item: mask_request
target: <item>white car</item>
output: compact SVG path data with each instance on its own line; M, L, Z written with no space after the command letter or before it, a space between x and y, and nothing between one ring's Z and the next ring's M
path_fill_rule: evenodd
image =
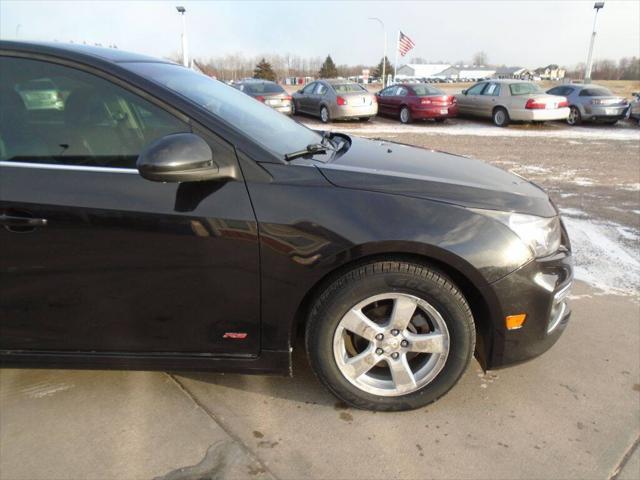
M511 80L489 80L478 83L456 96L460 116L474 116L491 118L496 126L505 127L512 121L537 122L556 120L565 120L569 115L570 111L568 102L565 97L546 94L535 84L527 81Z

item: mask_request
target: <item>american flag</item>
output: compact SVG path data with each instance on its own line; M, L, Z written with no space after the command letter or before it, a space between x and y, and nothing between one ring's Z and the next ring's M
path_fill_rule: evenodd
M399 32L398 49L401 56L405 56L415 45L413 41L406 35L401 31Z

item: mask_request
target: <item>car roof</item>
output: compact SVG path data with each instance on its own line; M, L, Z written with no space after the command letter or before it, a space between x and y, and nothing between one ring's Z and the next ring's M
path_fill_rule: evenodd
M260 83L275 84L277 85L277 83L275 82L263 79L243 79L245 80L237 81L236 84Z
M69 43L47 42L23 42L2 40L0 43L0 50L11 50L29 53L68 57L72 57L76 59L87 59L99 60L103 62L116 63L140 62L165 63L176 63L169 60L157 58L136 53L124 51L114 48L109 48Z
M320 79L317 81L323 81L332 85L339 84L341 84L358 83L356 82L345 79L342 79L334 78L332 79Z

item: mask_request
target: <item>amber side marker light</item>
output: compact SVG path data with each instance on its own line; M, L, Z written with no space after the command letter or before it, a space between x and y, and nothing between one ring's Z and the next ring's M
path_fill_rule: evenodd
M515 330L520 329L523 325L526 319L526 314L522 314L512 315L505 317L505 325L508 330Z

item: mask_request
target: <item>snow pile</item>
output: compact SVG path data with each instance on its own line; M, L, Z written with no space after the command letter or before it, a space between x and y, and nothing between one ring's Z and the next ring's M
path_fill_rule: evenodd
M588 218L587 214L575 209L561 209L562 216L568 231L571 241L574 255L575 267L575 278L587 283L606 294L639 296L640 291L640 250L639 245L640 235L637 230L612 223L597 222Z

